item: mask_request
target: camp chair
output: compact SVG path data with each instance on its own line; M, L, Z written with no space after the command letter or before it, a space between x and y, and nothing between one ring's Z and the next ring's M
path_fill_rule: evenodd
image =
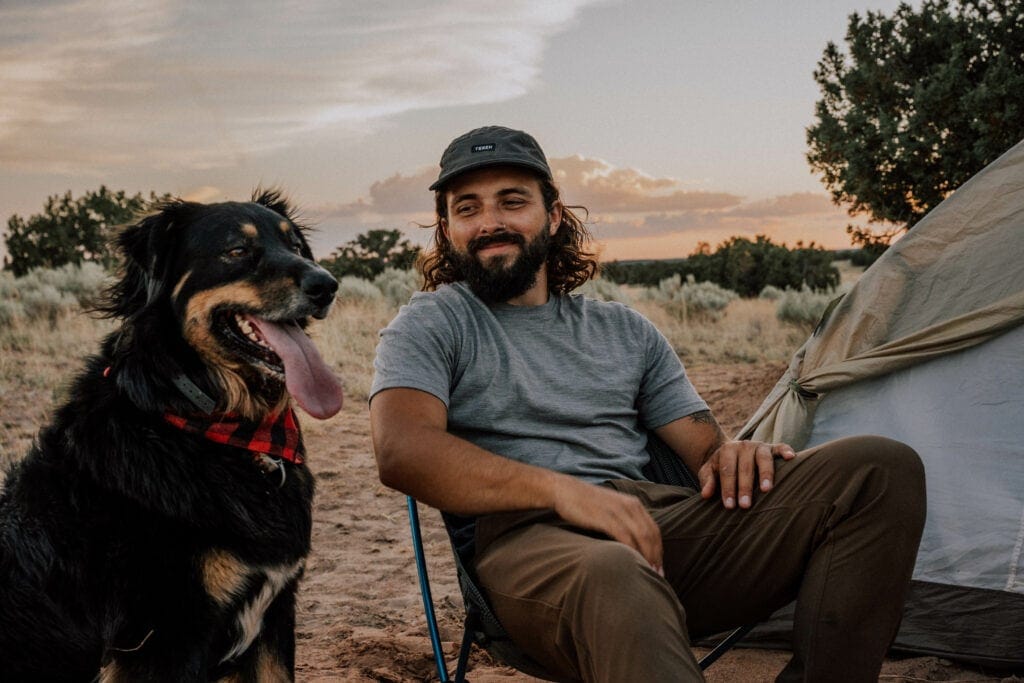
M474 643L486 650L499 661L533 677L551 681L556 680L544 667L530 658L515 645L491 610L487 599L475 583L475 578L460 550L455 534L459 518L442 511L442 518L452 546L460 589L465 607L466 617L454 682L464 683L470 649ZM440 681L446 683L451 681L442 648L427 571L416 500L407 496L407 503L414 553L429 636ZM650 481L694 488L700 488L679 457L662 441L652 433L649 437L647 449L652 459L643 471ZM738 628L729 634L698 662L701 669L706 669L748 633L755 625L749 624Z

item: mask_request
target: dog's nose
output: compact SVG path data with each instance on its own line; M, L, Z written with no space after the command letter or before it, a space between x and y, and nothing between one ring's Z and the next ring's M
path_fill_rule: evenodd
M317 307L326 307L331 303L338 289L338 283L332 275L321 268L311 268L303 273L300 283L301 290Z

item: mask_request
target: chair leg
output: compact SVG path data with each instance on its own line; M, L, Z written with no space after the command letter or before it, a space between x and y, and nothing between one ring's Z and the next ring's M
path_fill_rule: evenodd
M441 683L449 683L450 679L442 648L429 582L419 521L417 504L414 498L407 496L407 504L413 547L421 593L433 654ZM460 667L462 657L460 653Z
M726 637L708 653L699 660L698 664L701 670L705 670L721 657L749 632L754 628L755 624L749 624L737 628Z
M468 616L460 649L455 678L455 683L464 683L469 656L473 643L473 629Z

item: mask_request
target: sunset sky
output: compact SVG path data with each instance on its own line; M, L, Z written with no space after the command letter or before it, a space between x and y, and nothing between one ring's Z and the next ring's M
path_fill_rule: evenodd
M842 44L850 12L894 11L897 0L544 0L363 0L188 2L181 0L4 0L0 5L0 219L40 212L48 195L107 187L134 192L166 192L202 201L246 199L257 184L281 186L317 229L312 241L319 257L370 228L401 229L419 244L429 235L415 224L432 221L432 195L427 191L443 149L452 138L479 125L498 124L529 130L546 149L567 203L586 205L605 259L685 257L700 240L715 245L730 236L764 233L791 245L800 239L833 248L849 246L846 211L834 204L805 161L806 133L819 93L811 75L829 39Z

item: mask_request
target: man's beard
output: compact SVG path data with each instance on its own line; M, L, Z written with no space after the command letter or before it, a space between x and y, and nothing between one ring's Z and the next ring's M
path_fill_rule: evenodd
M489 304L504 303L523 294L535 285L540 268L545 265L550 248L549 221L533 239L527 242L521 234L513 232L503 232L475 238L468 243L466 253L451 248L450 256L457 272L479 298ZM493 257L489 265L485 265L476 255L480 249L495 243L510 243L520 246L521 251L508 266L505 257Z

